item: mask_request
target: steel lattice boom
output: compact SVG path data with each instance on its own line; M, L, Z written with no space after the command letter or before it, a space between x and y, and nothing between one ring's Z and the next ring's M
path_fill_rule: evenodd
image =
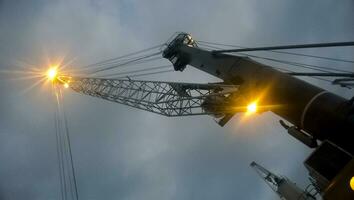
M88 95L97 97L129 106L140 109L167 116L179 116L194 115L211 114L221 116L230 112L232 112L222 108L221 102L227 102L228 96L236 94L238 87L234 85L212 84L179 83L175 82L141 81L126 79L109 79L91 78L61 77L62 82L70 82L70 86L74 91Z

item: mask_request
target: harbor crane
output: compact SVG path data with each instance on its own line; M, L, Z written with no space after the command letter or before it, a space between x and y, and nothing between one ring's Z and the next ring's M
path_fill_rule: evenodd
M63 74L53 75L53 82L69 87L76 92L100 98L169 117L193 115L211 115L216 118L219 125L223 126L236 114L242 112L260 112L271 111L282 118L281 125L294 137L309 147L316 150L306 159L305 164L321 195L326 199L334 199L338 194L347 199L354 199L354 194L349 185L350 180L354 175L354 162L353 158L354 148L352 137L354 132L354 99L349 100L297 78L289 73L285 73L259 62L247 56L242 56L231 54L239 50L208 50L199 48L197 43L188 33L179 33L169 41L162 52L162 56L172 63L175 71L182 71L189 65L223 80L222 82L204 84L133 80L129 77L117 79L88 77L77 77ZM305 44L295 46L286 46L286 48L308 48ZM242 51L249 51L262 50L262 48L249 48ZM273 47L268 50L285 49L285 47ZM259 166L254 164L253 167ZM352 73L349 77L353 77Z
M296 184L291 181L286 177L277 175L271 172L262 166L256 163L257 162L252 162L250 165L257 173L267 184L282 200L315 200L316 198L317 192L315 188L311 185L310 185L304 190L300 189Z

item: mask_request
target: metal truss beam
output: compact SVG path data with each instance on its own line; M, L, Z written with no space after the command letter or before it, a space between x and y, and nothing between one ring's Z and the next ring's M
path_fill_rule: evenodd
M238 92L238 86L233 85L213 84L205 84L185 83L150 81L142 81L126 79L112 79L88 78L70 77L70 87L75 91L84 94L104 99L132 107L167 116L186 116L190 115L217 114L226 114L223 112L217 113L208 111L203 108L203 102L207 99L209 101L213 99L224 100L232 94Z

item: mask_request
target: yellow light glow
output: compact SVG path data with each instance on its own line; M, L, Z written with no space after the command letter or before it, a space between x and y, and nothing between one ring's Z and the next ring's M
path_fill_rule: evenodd
M354 176L353 176L350 181L350 186L353 191L354 189Z
M255 102L253 102L248 105L247 106L247 112L245 113L249 114L252 114L256 112L257 112L257 103Z
M47 78L52 81L56 78L57 74L57 69L55 68L50 68L47 72Z
M68 83L64 83L64 88L69 88L69 84Z

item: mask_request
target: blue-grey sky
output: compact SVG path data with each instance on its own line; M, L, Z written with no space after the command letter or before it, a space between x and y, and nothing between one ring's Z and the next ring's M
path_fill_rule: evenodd
M45 70L48 58L54 61L64 57L66 61L73 60L72 67L85 65L164 42L176 31L190 32L196 40L200 40L247 46L255 46L323 42L354 41L354 2L350 0L300 0L296 1L286 0L221 0L217 1L157 0L142 1L134 0L49 0L0 0L0 200L16 199L59 199L59 180L56 154L53 111L54 107L49 84L27 89L35 80L22 80L20 75L4 73L8 70L25 70L33 66ZM299 142L287 135L277 122L279 118L271 113L264 113L243 121L240 116L236 116L224 127L220 127L208 116L201 116L178 118L168 118L82 95L67 90L64 94L66 112L68 116L80 199L122 199L126 200L145 199L226 199L276 199L276 196L249 166L249 162L256 161L277 173L285 175L303 187L308 184L306 171L302 163L311 151ZM210 82L216 79L188 66L185 71L147 77L141 79L197 82ZM306 53L354 60L354 48L307 50ZM353 65L303 58L285 57L298 61L350 70L354 69ZM353 96L353 91L333 86L323 82L305 79L347 98Z

